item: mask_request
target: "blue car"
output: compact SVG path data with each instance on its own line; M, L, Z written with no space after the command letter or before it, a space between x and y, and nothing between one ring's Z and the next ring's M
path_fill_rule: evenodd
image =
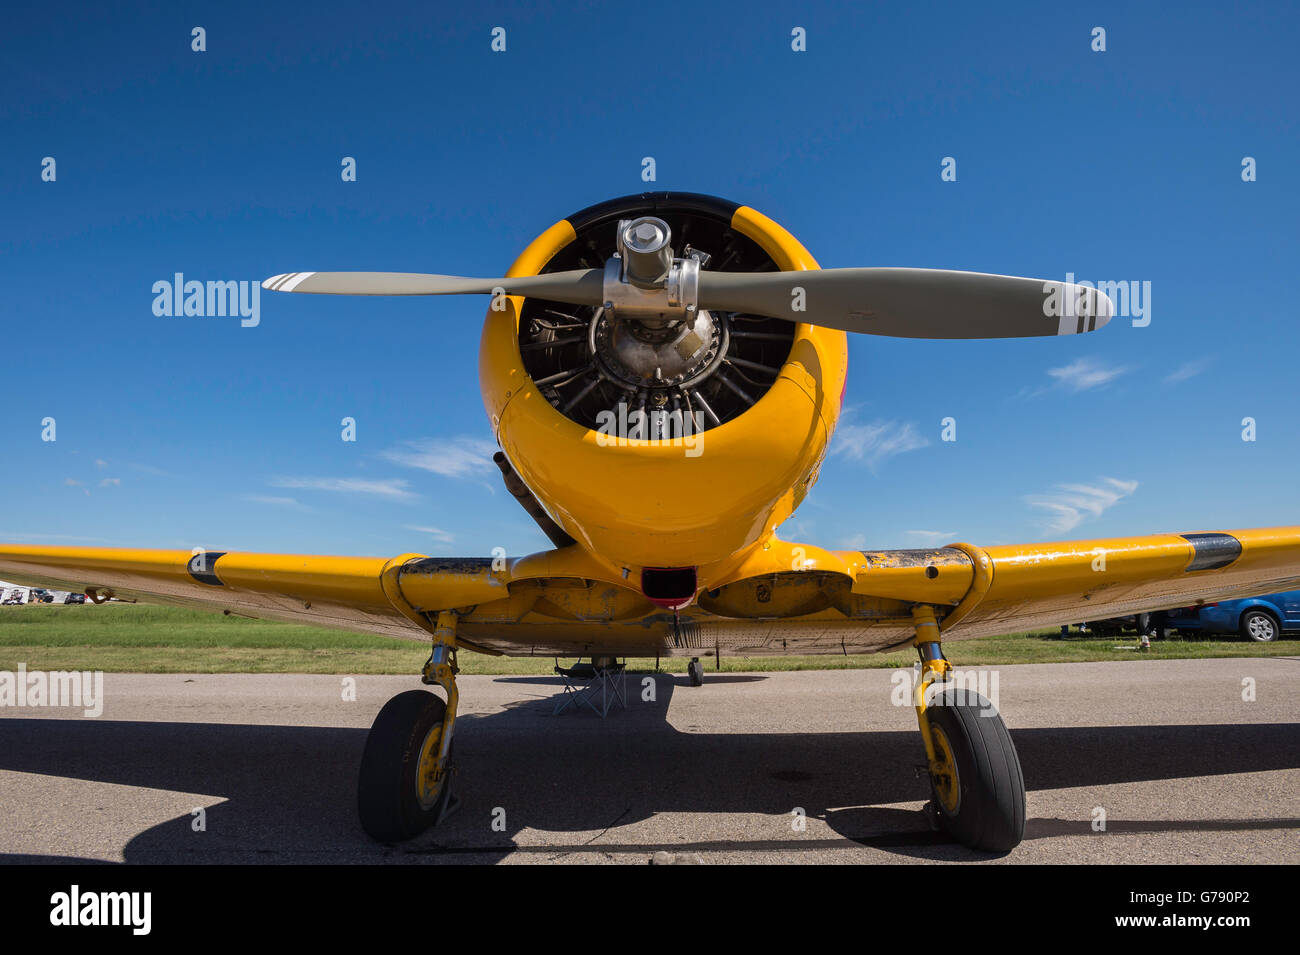
M1202 605L1196 614L1199 631L1203 633L1238 633L1244 637L1259 642L1270 642L1279 638L1283 631L1300 630L1300 590L1243 598ZM1187 611L1171 612L1170 626L1183 628L1172 615L1195 611L1190 607Z

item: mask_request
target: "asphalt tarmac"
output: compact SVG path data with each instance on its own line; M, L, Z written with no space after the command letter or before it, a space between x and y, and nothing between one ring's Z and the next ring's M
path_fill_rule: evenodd
M459 808L437 828L399 847L372 845L355 820L355 774L369 723L389 696L419 686L416 677L357 677L354 700L346 700L344 677L291 675L105 675L102 715L66 708L0 707L0 862L96 861L113 863L296 862L490 863L646 862L765 863L1300 863L1300 656L1225 660L1146 661L974 668L997 698L1018 749L1029 794L1025 842L1004 857L971 851L930 830L920 810L929 793L913 710L894 703L893 670L817 671L757 674L707 673L704 687L690 688L683 677L628 678L628 704L603 719L587 710L553 715L557 678L463 676L455 748Z

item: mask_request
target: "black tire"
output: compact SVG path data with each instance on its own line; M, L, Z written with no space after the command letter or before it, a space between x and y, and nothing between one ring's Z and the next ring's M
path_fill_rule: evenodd
M429 732L444 720L446 705L440 697L424 690L410 690L390 699L375 718L367 738L361 762L358 783L358 811L362 828L373 838L382 842L398 842L414 837L434 823L444 808L450 792L450 782L444 782L435 804L421 806L418 790L417 770L421 748Z
M931 726L940 729L948 742L957 764L959 801L954 810L944 807L932 780L932 795L942 824L958 841L973 849L995 852L1008 852L1023 839L1026 814L1026 799L1023 775L1016 750L1002 718L985 699L977 694L950 689L937 696L925 714Z
M688 665L687 672L690 685L697 687L702 685L703 681L703 667L699 660L692 660Z
M1256 609L1252 609L1245 612L1240 619L1240 633L1244 637L1255 642L1272 642L1278 639L1281 629L1279 622L1274 616L1266 611Z

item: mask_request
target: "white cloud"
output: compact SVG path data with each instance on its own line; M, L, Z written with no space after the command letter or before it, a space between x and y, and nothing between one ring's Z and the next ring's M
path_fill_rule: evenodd
M435 527L427 526L406 525L406 529L427 534L434 538L438 543L449 544L454 543L454 536L450 533Z
M108 486L120 487L121 483L121 478L103 478L98 485L100 487L110 487Z
M177 476L172 473L167 471L150 465L131 462L128 466L140 472L154 476L172 478Z
M936 545L953 541L955 537L954 532L950 532L923 530L909 530L904 533L910 537L924 544Z
M1048 533L1065 533L1075 528L1088 517L1098 517L1117 502L1134 493L1140 482L1109 478L1103 478L1098 486L1079 484L1059 484L1051 494L1030 496L1025 499L1030 506L1048 512L1043 525Z
M1185 362L1163 379L1164 384L1175 384L1189 379L1198 375L1208 368L1211 363L1209 357L1192 361Z
M850 537L843 539L840 544L841 549L862 551L867 545L866 534L855 534Z
M495 470L491 455L497 450L496 445L488 441L461 435L451 439L438 439L430 438L406 441L400 447L382 451L380 456L393 463L455 478L477 477Z
M91 495L89 488L85 487L82 482L70 477L64 479L64 486L82 488L84 495L89 496Z
M102 470L107 468L108 464L105 460L101 459L96 459L94 463L96 468Z
M121 543L98 537L91 537L78 535L58 534L17 534L6 531L0 531L0 538L6 541L21 542L32 541L36 542L45 541L80 543Z
M270 486L280 488L325 491L349 494L373 496L387 499L408 501L417 499L418 495L408 490L409 482L401 479L370 480L366 479L310 477L277 477L267 482Z
M929 445L930 441L916 431L915 426L910 422L877 420L865 425L843 425L837 430L832 455L843 455L851 459L864 461L870 470L875 471L878 465L888 458Z
M242 496L244 500L267 505L283 507L310 512L311 508L299 502L296 498L284 496L272 496L252 494L247 494Z
M1105 366L1095 359L1081 358L1068 365L1048 370L1048 375L1055 379L1055 385L1076 393L1105 385L1132 369L1124 366Z

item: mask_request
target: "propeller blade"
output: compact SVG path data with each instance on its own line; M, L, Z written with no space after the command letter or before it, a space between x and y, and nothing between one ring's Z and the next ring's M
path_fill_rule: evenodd
M1105 325L1113 314L1113 304L1105 294L1089 287L1045 280L960 271L895 268L848 268L810 271L766 273L733 273L706 271L699 272L699 307L707 309L751 313L859 333L909 338L944 339L1014 338L1090 332Z
M498 288L511 295L524 295L577 305L599 305L603 303L603 269L559 272L527 277L485 279L421 273L373 272L299 272L276 275L264 281L261 287L275 291L326 294L371 295L424 295L493 294Z

